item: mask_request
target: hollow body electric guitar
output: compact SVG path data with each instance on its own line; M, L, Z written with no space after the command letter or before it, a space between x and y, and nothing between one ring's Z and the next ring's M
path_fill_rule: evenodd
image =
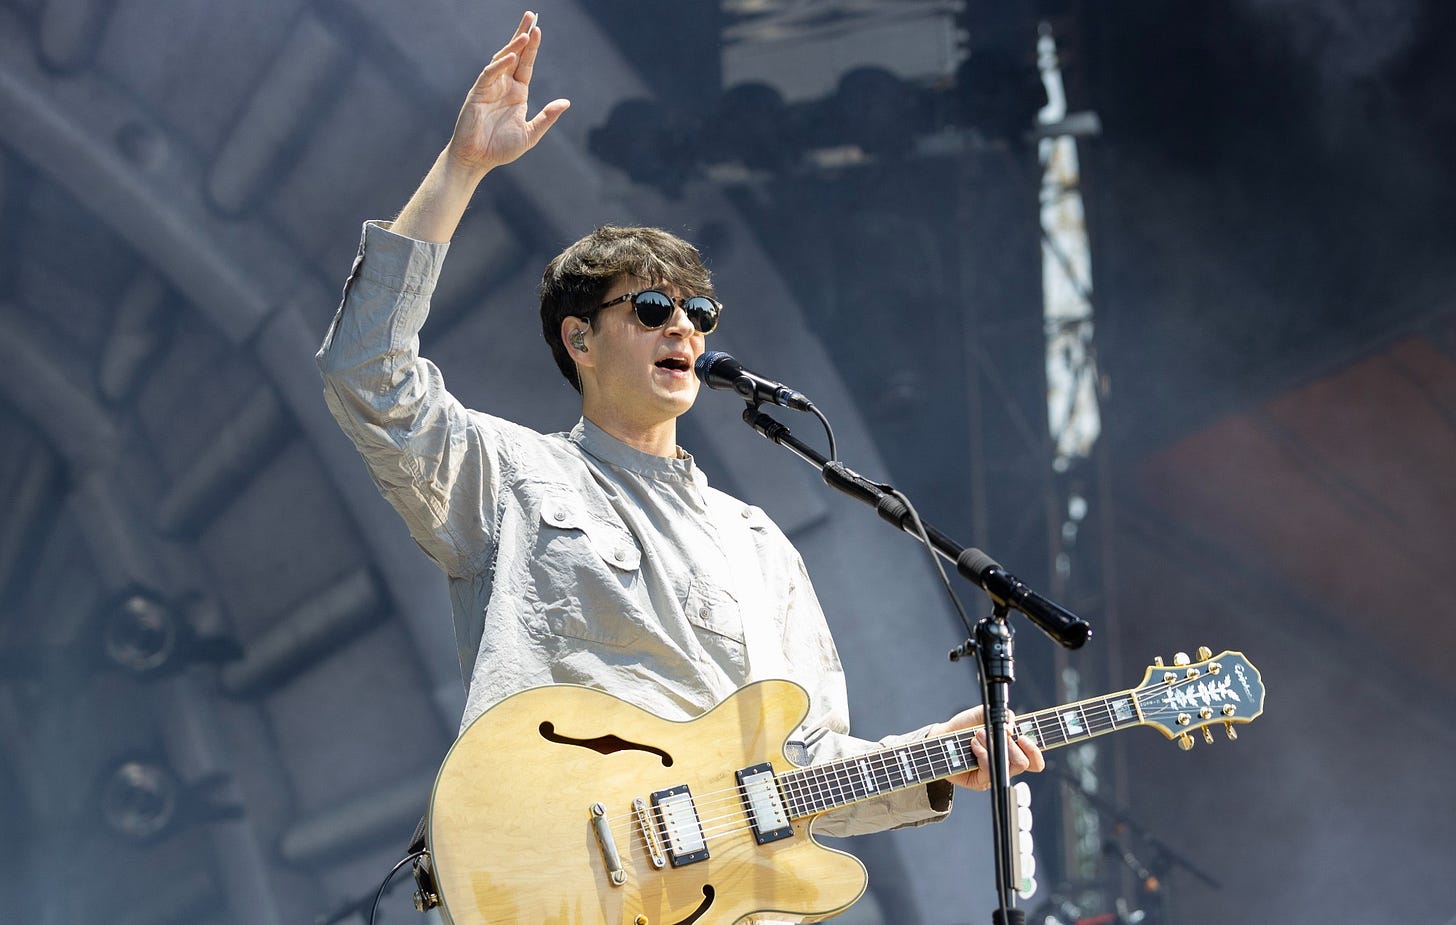
M976 765L965 730L809 767L797 767L785 757L784 745L808 711L807 694L792 681L768 680L748 685L699 718L681 722L662 719L610 695L580 686L532 688L502 701L476 719L455 742L438 775L429 810L428 840L445 920L455 925L725 925L755 917L811 922L841 912L862 896L868 880L858 859L815 842L811 822L828 811L971 770ZM1259 673L1239 652L1200 650L1196 663L1180 655L1173 666L1151 665L1138 687L1018 717L1016 728L1048 750L1132 726L1151 725L1189 749L1196 729L1212 742L1212 726L1225 723L1229 736L1263 710L1264 690Z

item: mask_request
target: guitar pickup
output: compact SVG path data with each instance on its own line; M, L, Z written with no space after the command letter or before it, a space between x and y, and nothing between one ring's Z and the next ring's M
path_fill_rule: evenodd
M789 837L793 834L792 826L784 809L783 802L771 764L764 763L736 771L740 793L755 837L759 845Z
M659 830L671 864L675 868L707 859L709 855L706 839L688 785L684 784L676 787L651 793L650 800L659 820Z

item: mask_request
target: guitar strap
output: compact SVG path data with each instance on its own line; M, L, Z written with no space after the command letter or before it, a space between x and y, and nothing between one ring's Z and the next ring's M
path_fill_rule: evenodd
M758 545L750 525L756 509L721 492L709 490L706 495L723 543L734 587L733 592L739 608L748 665L748 681L789 677L782 637L783 629L773 617L772 603L766 599L766 585L757 552Z

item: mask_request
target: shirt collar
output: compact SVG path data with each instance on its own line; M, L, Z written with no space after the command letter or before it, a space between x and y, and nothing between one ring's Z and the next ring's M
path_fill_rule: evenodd
M654 479L690 482L699 482L701 477L693 458L679 447L680 458L666 458L645 453L617 439L583 416L569 434L569 439L589 455L608 465Z

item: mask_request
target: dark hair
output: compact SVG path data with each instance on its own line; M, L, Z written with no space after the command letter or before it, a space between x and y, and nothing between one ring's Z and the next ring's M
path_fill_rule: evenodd
M604 225L569 246L546 266L540 289L540 310L542 333L563 376L580 392L581 387L576 367L560 336L561 322L568 317L586 317L590 323L606 294L618 279L630 276L643 280L646 286L674 285L693 295L715 296L710 276L696 247L673 234L657 228Z

